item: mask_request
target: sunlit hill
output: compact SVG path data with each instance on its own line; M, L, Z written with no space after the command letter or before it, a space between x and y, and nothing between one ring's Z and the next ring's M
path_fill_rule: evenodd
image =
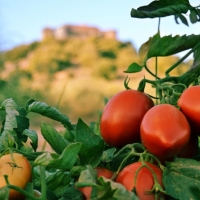
M31 98L46 102L52 106L58 107L61 112L69 116L72 121L77 121L78 117L88 121L98 120L99 111L104 107L104 98L109 98L117 92L124 89L124 80L127 75L131 78L129 85L132 89L137 89L139 82L144 76L144 72L133 74L125 74L124 72L132 62L141 62L138 57L136 49L132 43L119 41L115 30L102 31L95 27L69 25L65 25L56 29L46 28L42 31L42 40L31 43L32 44L18 46L2 54L0 61L0 102L2 102L7 98L12 98L19 104L24 105L27 100ZM159 58L159 75L163 73L165 69L177 61L178 57L172 56L167 58ZM176 69L175 74L181 73L189 68L189 63L184 63ZM153 59L148 61L149 68L154 69L155 63ZM147 92L152 92L150 87Z

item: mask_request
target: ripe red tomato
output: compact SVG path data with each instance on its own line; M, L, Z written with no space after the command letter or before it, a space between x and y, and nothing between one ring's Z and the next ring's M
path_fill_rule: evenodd
M140 141L140 124L144 115L154 104L151 98L142 92L135 90L126 90L118 93L112 97L106 105L102 113L100 124L100 130L102 137L108 145L116 147L121 147L126 145L132 143Z
M112 177L114 173L111 171L105 168L100 167L96 167L95 169L97 173L97 176L100 177L104 177L109 179L112 178ZM90 200L90 196L92 191L92 187L81 187L83 188L78 188L83 194L83 196L84 200Z
M118 175L116 179L116 182L120 183L125 186L126 189L130 191L132 191L134 188L135 186L136 193L139 199L142 200L155 200L155 193L149 194L146 193L152 189L153 189L154 183L154 179L151 171L146 167L141 168L136 178L136 185L134 182L136 172L142 164L141 162L135 162L125 167ZM155 173L159 184L163 187L162 178L162 170L154 164L147 162L146 163Z
M199 130L197 133L200 137L200 102L199 103L200 95L200 85L195 85L197 86L192 86L183 91L183 92L178 101L178 105L179 105L181 110L184 114L188 120L191 126L192 127L193 127L197 130Z
M28 160L22 155L17 153L13 153L11 157L11 154L7 154L0 157L0 188L6 186L4 175L8 175L8 180L10 184L17 186L23 189L25 188L27 183L30 181L31 181L31 177L32 173L31 166ZM10 189L9 196L9 200L22 200L26 198L20 193L15 190Z
M143 144L149 152L162 159L173 157L179 154L184 147L186 146L189 141L190 135L190 126L186 118L182 112L173 106L169 104L162 104L155 106L148 111L145 115L141 123L140 134L141 132L141 140Z

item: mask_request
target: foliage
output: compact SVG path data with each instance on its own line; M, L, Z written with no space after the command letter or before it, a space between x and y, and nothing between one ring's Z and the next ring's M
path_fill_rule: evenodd
M1 199L7 199L9 190L8 188L17 190L27 197L27 199L36 199L33 195L33 190L36 189L41 192L41 200L55 200L75 199L82 200L83 196L78 188L83 187L92 187L91 199L109 199L118 200L123 199L138 200L134 187L130 192L121 184L115 182L115 179L121 170L129 164L139 161L152 173L154 184L151 191L147 191L147 193L152 193L155 198L161 193L165 194L167 199L174 199L187 200L192 199L197 200L200 194L199 183L200 158L199 154L191 158L180 158L174 157L166 162L162 162L154 155L148 152L142 142L129 144L119 148L114 147L107 145L101 136L99 126L99 120L90 124L85 123L80 117L75 124L70 119L64 112L44 102L36 100L32 98L26 102L24 106L20 106L13 98L8 98L0 104L0 110L4 115L2 122L2 127L0 133L0 149L1 155L16 152L22 154L31 162L33 177L32 181L28 183L25 189L14 186L9 183L7 175L5 176L6 186L0 189ZM150 93L148 97L155 98L155 105L162 104L170 104L178 108L177 100L185 89L194 85L199 85L200 67L199 59L200 51L199 35L179 36L175 37L169 36L160 37L159 31L142 45L139 51L140 59L137 59L127 65L127 70L123 70L130 76L133 73L144 71L146 76L138 83L138 90L145 92L148 84L154 89L154 93ZM120 51L127 52L135 52L128 44L123 44L118 41L111 40L108 45L105 40L97 38L88 38L86 44L73 39L61 42L53 41L43 41L33 53L31 58L37 65L36 69L33 65L30 71L36 73L45 72L48 67L49 74L47 77L53 82L55 77L53 73L60 71L64 72L63 65L66 64L66 68L79 68L82 62L84 62L84 71L88 69L87 63L89 58L86 54L82 57L83 51L91 52L92 66L100 60L106 61L105 68L100 74L109 69L108 65L115 66L118 70L117 59ZM131 17L144 18L166 17L171 15L175 16L175 21L179 17L185 25L186 23L184 16L189 11L191 24L199 21L199 9L190 5L188 0L178 0L174 1L166 0L159 0L137 9L132 9ZM46 142L52 147L52 151L38 151L38 132L30 129L30 121L29 117L32 113L43 118L40 124L40 131ZM185 56L179 59L173 57L174 61L162 69L162 73L159 74L157 69L160 62L164 62L172 55L183 51L188 50ZM23 75L24 80L30 79L35 80L34 74L27 70L12 74L14 84L21 85L20 79L14 78ZM162 177L164 188L159 184L154 172L144 163L148 161L153 163L162 170ZM98 177L94 168L98 166L106 168L115 172L113 178ZM174 70L181 65L188 56L193 53L194 59L193 63L188 63L191 68L180 69L181 74L171 75ZM90 101L80 105L82 109L93 104L93 96L102 95L98 91L102 89L102 81L99 87L94 87L95 93L90 93L89 97ZM60 134L53 125L55 121L66 130ZM129 82L131 80L127 77L124 81L124 85L126 89L131 89ZM0 83L5 89L9 79L8 77ZM155 73L153 67L148 63L155 58ZM68 94L69 97L76 86L70 85L71 90ZM36 61L36 57L42 56L37 60L44 61L42 65ZM48 87L49 98L52 98L50 87ZM100 75L109 80L114 77L107 77L103 74ZM85 96L88 92L82 91L81 95ZM138 170L132 181L136 181ZM51 125L45 122L48 118L51 122ZM77 102L73 102L74 108L77 107ZM60 61L62 63L62 68L58 67ZM41 56L41 52L46 52L47 54ZM49 60L47 55L52 55ZM56 87L57 91L61 88ZM107 86L109 86L107 79Z

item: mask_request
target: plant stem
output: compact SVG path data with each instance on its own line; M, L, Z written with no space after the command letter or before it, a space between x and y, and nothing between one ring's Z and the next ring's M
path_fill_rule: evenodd
M44 166L40 166L41 180L41 199L46 199L47 186L46 185L46 180L45 167Z
M10 184L8 180L8 175L4 175L6 183L7 183L7 187L10 189L16 190L17 191L27 197L31 199L32 200L43 200L43 198L34 197L34 196L25 190L17 186L13 185Z
M146 62L144 66L144 67L148 73L152 75L154 78L159 79L160 79L157 75L150 71L146 64Z

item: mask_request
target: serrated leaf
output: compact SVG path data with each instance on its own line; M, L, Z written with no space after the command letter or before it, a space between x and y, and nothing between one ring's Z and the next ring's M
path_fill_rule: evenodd
M189 159L176 159L175 161L168 164L164 171L163 176L163 183L166 191L168 195L169 195L176 199L187 200L191 199L195 200L199 199L200 193L200 163L195 160Z
M52 167L58 169L67 170L71 170L72 166L73 167L77 160L78 154L80 150L81 146L81 143L71 143L73 144L69 144L64 150L61 155L54 154L47 152L46 152L39 156L37 158L34 162L34 165L39 165Z
M65 115L61 113L55 108L47 105L46 103L33 100L33 98L26 103L26 108L27 112L32 112L37 113L49 118L57 121L62 123L64 126L70 130L72 130L74 129L68 117Z
M91 165L94 167L96 167L99 162L104 149L104 142L102 138L91 131L89 127L80 119L79 118L76 128L76 142L80 142L82 145L81 150L79 154L81 165Z
M158 1L154 1L149 4L146 6L139 7L137 10L133 8L132 7L131 13L131 17L138 18L149 18L164 17L172 15L174 15L182 13L187 13L192 7L189 3L188 1L174 0L175 1L167 0L160 0Z
M33 130L27 129L25 129L22 134L28 136L30 138L31 142L30 143L32 147L34 150L35 152L37 150L38 144L38 137L37 133Z
M142 71L143 67L144 66L140 66L140 65L136 63L132 63L128 68L126 71L123 72L128 73L134 73Z
M142 57L144 57L144 59L145 63L149 58L163 56L167 56L179 53L186 50L193 48L200 39L200 35L194 35L194 34L187 36L186 35L180 36L176 35L178 36L172 37L171 35L162 37L159 36L159 32L152 37L144 44L149 44L145 47L146 53L146 55Z
M66 146L70 144L70 143L61 136L54 127L50 125L43 122L41 122L41 132L45 140L49 143L52 148L56 153L61 154L66 147Z

